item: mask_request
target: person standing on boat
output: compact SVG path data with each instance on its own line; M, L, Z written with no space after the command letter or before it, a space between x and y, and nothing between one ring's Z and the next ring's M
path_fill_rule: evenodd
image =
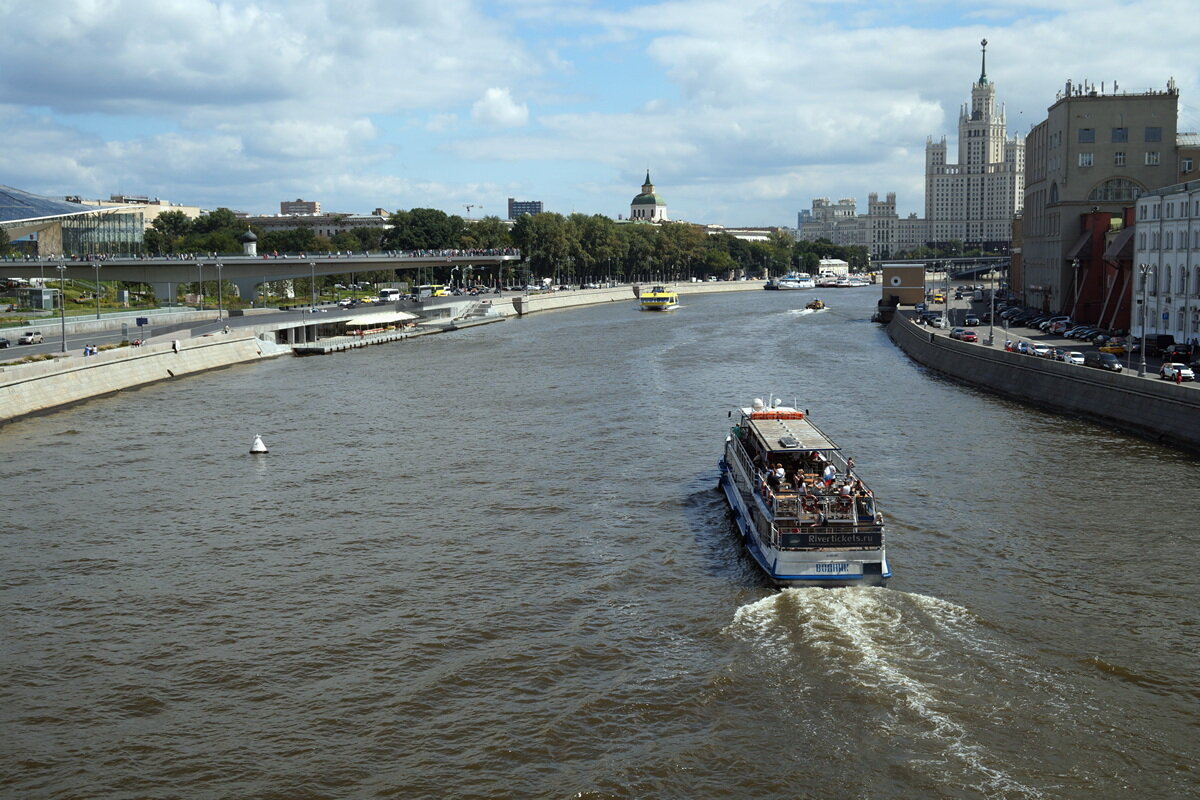
M831 464L826 464L823 473L823 481L826 488L830 487L836 478L836 468Z

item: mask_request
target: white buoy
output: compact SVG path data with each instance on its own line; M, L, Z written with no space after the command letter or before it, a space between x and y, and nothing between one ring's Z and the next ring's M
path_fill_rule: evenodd
M250 449L250 454L265 454L269 452L267 447L260 436L256 434L254 441Z

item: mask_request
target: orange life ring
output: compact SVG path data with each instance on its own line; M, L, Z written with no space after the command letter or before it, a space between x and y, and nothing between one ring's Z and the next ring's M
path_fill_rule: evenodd
M812 512L816 511L817 505L816 499L810 496L806 496L802 498L801 505L804 511L808 512Z

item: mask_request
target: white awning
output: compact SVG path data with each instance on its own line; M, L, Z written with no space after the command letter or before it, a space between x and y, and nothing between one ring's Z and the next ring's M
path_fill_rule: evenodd
M411 313L394 310L366 313L342 321L346 326L352 328L370 328L383 326L391 323L415 319L417 315Z

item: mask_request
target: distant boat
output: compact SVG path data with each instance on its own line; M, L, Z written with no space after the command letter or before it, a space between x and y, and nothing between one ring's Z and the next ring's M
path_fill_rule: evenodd
M806 304L805 308L810 310L817 311L825 309L826 305L819 298L815 298Z
M810 289L815 288L816 283L809 273L797 272L790 272L779 278L774 281L774 288L781 290L787 290Z
M660 311L668 311L679 307L678 293L663 286L654 286L651 291L642 293L639 298L641 310Z

